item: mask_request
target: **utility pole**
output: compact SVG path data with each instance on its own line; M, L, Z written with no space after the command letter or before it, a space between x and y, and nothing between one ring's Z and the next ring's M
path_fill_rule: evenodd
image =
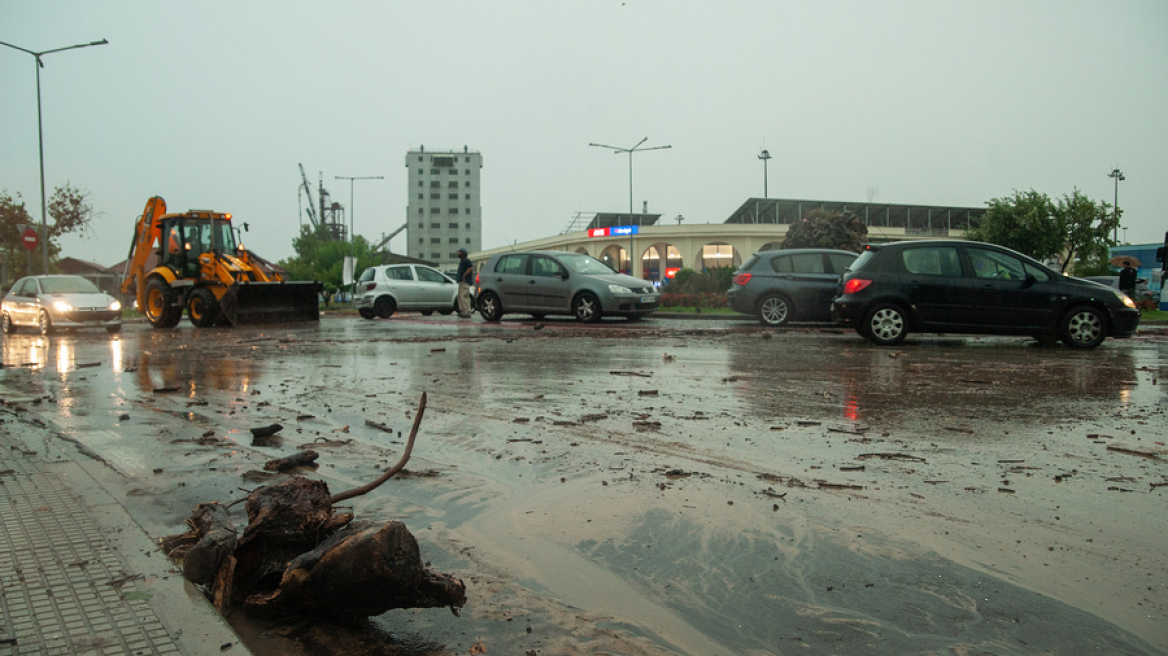
M631 148L624 148L595 143L590 143L589 146L606 148L614 151L614 154L628 153L629 157L629 209L630 225L632 225L633 209L633 157L634 152L639 152L662 149L670 149L671 145L642 148L640 146L647 140L647 136ZM634 261L634 257L633 232L630 228L629 257L629 275L634 275L635 270Z
M349 208L350 228L349 232L350 250L350 259L352 263L352 274L354 288L353 295L350 302L355 302L356 280L357 274L356 270L355 245L354 220L355 211L354 210L353 192L354 182L357 180L365 180L384 179L384 176L335 176L336 179L350 180L350 204Z
M1118 182L1125 180L1124 174L1116 167L1107 175L1115 180L1115 191L1113 209L1114 215L1116 222L1113 231L1113 241L1118 242Z
M769 197L768 192L768 176L767 167L768 161L771 157L771 156L768 150L764 149L757 157L762 160L764 164L764 199Z

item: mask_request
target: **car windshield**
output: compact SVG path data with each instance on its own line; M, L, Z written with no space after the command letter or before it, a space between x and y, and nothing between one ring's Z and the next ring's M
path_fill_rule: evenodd
M88 280L77 276L68 276L66 277L50 277L41 279L41 284L45 293L51 294L74 293L102 293L95 284Z
M613 269L601 261L586 255L574 253L567 253L565 254L557 254L557 259L571 271L576 273L604 275L616 273Z

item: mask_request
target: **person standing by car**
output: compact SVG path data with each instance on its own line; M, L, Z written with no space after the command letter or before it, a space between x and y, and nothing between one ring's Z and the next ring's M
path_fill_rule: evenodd
M1125 260L1119 276L1118 286L1121 291L1129 296L1134 298L1135 289L1137 280L1137 270L1131 266L1131 262Z
M470 299L470 292L471 278L474 273L474 267L468 257L468 253L466 249L460 248L457 252L460 259L457 272L458 286L458 293L457 297L458 307L458 313L461 318L470 318L472 315L472 309Z

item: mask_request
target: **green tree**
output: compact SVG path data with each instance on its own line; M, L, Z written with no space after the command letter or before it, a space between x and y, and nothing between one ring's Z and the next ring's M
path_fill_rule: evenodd
M1057 201L1053 201L1046 195L1032 189L1025 192L1014 191L1013 196L993 199L987 203L987 211L966 234L969 239L1002 245L1043 261L1053 258L1059 258L1063 272L1076 260L1086 263L1104 258L1113 242L1110 236L1118 220L1107 203L1091 201L1077 189Z
M1056 213L1067 240L1067 248L1062 269L1064 273L1072 262L1076 275L1107 275L1107 273L1085 273L1084 271L1098 270L1100 264L1106 264L1110 254L1110 247L1115 244L1112 238L1123 211L1113 212L1111 205L1103 201L1096 203L1075 188L1070 196L1065 194L1057 203Z
M808 212L789 226L781 247L785 249L796 248L822 248L846 250L854 252L860 252L867 242L867 226L852 212L836 212L823 209L815 209Z
M300 235L292 241L296 256L282 261L278 264L288 271L292 280L320 280L327 291L334 292L343 288L343 272L344 258L352 253L357 257L356 276L367 267L380 263L367 240L359 235L354 238L352 246L347 242L331 240L324 226L318 226L316 230L309 226L302 226Z
M60 252L59 239L66 234L85 233L96 214L88 200L88 192L74 188L68 182L63 186L56 188L47 203L48 214L47 235L40 234L40 226L29 213L18 192L14 198L6 191L0 192L0 250L9 274L16 275L26 270L30 256L36 264L40 249L30 252L23 246L23 230L30 226L37 230L40 239L47 239L47 249L51 260L56 259Z

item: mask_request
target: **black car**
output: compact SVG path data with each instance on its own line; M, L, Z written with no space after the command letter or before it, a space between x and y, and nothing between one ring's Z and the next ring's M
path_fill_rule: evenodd
M754 254L734 272L733 286L727 292L731 308L740 313L756 315L764 325L779 326L791 321L831 321L831 302L836 293L840 276L856 258L857 254L849 251L817 249L790 249L766 251Z
M1059 338L1071 348L1095 348L1107 337L1131 337L1138 325L1141 315L1129 297L1103 285L1062 275L1015 251L991 244L962 241L907 241L867 247L841 279L840 295L832 302L832 314L836 324L852 327L875 344L888 345L900 343L909 332L1027 335L1046 341Z

